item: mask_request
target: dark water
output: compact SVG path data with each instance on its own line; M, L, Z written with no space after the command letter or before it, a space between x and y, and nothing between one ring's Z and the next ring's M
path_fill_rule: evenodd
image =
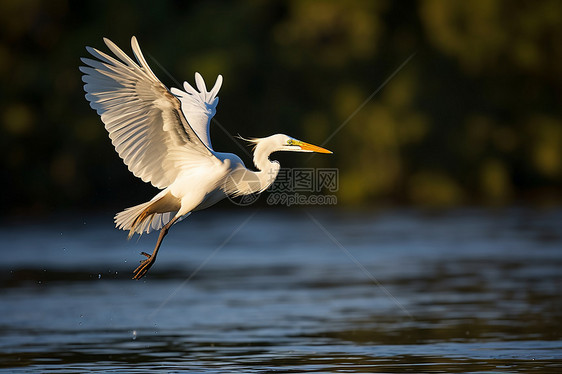
M254 210L250 206L233 212L202 212L177 225L166 239L156 265L142 282L129 279L140 258L139 251L152 249L154 235L127 242L125 233L112 229L111 215L100 217L78 216L27 225L4 224L1 230L0 297L0 368L7 372L184 372L367 372L562 372L562 210L507 209L498 212L466 210L430 215L409 211L374 213L308 210Z

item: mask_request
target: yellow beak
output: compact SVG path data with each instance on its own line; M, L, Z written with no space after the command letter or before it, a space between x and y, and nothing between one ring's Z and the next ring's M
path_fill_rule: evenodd
M299 146L302 150L320 153L332 154L333 152L331 151L318 146L313 145L305 142L299 141L297 141L295 145Z

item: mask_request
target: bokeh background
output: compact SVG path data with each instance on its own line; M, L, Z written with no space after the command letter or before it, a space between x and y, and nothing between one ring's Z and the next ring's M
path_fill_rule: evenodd
M341 206L414 205L428 207L523 204L552 205L562 202L562 2L558 1L300 1L123 1L1 0L0 7L0 135L3 214L44 214L55 210L120 208L146 200L154 190L131 176L114 151L101 122L85 100L78 66L86 45L106 50L101 37L108 37L130 54L130 36L136 35L155 72L167 86L177 86L174 79L193 81L193 73L199 70L210 85L219 73L225 76L216 119L231 135L259 137L281 132L334 150L333 157L277 156L285 165L337 167L340 173L338 201ZM215 149L238 153L248 164L252 163L231 137L215 126L211 129ZM366 104L362 105L414 52L415 56Z

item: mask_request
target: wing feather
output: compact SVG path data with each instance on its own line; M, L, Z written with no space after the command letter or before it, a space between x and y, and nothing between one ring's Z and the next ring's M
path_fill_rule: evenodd
M206 163L214 163L219 161L190 125L182 112L182 103L158 79L145 60L135 37L130 41L137 63L108 39L104 38L105 44L117 58L87 46L87 50L96 60L84 57L82 61L86 66L81 66L86 97L92 107L100 115L111 140L117 152L134 175L159 188L166 188L182 173L192 167L199 167Z
M213 149L211 143L209 129L211 120L215 114L218 101L217 95L222 84L223 78L219 75L211 91L207 91L206 85L203 78L199 73L195 73L195 77L196 89L187 82L184 82L183 87L184 91L176 88L171 88L171 93L180 98L182 111L186 117L187 120L202 141L209 149Z

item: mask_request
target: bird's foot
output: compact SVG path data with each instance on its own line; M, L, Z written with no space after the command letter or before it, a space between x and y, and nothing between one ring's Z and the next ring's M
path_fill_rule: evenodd
M144 260L139 261L142 263L133 271L134 275L133 279L138 280L142 278L148 271L154 263L155 261L155 256L149 254L145 252L140 253L148 258Z

